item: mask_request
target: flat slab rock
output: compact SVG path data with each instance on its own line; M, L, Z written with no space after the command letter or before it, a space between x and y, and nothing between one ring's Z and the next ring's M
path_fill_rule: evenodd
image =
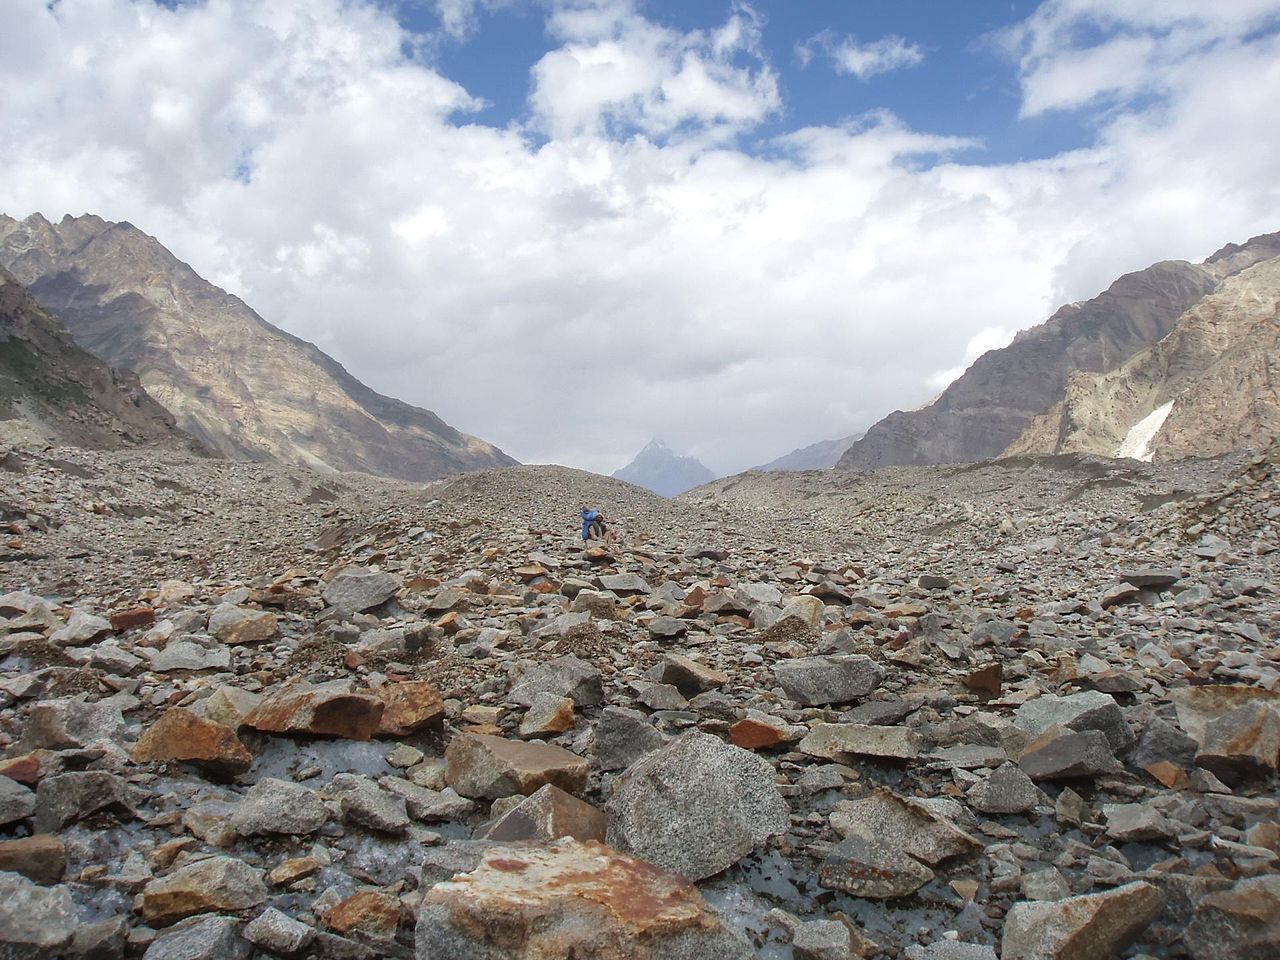
M484 734L463 733L453 738L446 750L446 782L464 797L496 799L517 794L530 795L546 784L551 783L570 793L580 793L585 789L589 768L589 761L557 746L537 741L520 741Z
M541 960L552 957L579 957L603 960L751 960L755 954L742 934L729 929L689 880L596 843L562 840L543 847L497 847L487 851L479 867L429 889L419 911L416 932L416 960Z
M780 661L773 668L776 679L788 698L807 706L815 706L859 700L867 696L878 687L884 676L883 668L865 655L845 656L822 656Z
M245 725L264 732L279 733L297 733L337 737L356 740L368 740L378 731L386 706L383 700L370 693L356 693L351 682L342 680L319 684L293 683L266 697L244 719Z
M838 802L830 817L831 827L842 837L860 837L866 841L890 847L931 866L953 857L977 852L983 849L982 842L919 803L885 790L878 790L862 800Z
M606 808L609 817L608 838L610 845L697 881L727 868L768 838L784 832L789 824L789 807L778 790L773 766L758 756L703 732L692 732L649 754L621 775Z

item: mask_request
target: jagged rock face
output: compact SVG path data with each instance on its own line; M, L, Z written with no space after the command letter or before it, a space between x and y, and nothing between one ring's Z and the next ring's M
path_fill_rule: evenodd
M1064 400L1034 422L1009 449L1009 453L1081 452L1130 456L1145 460L1217 455L1238 448L1263 446L1280 431L1280 256L1253 263L1223 281L1219 288L1184 313L1166 337L1140 352L1115 371L1102 375L1074 374L1069 382ZM1248 259L1249 249L1242 248L1221 263L1240 263Z
M237 459L274 460L329 470L353 470L412 480L427 480L467 470L509 465L515 462L490 444L458 432L430 412L375 393L314 346L268 324L239 299L208 283L151 237L127 223L111 223L94 216L67 217L55 225L36 214L21 222L0 215L0 265L9 268L43 306L59 314L78 343L105 361L134 370L147 390L176 417L178 425L214 450Z
M873 469L891 466L969 462L997 457L1026 430L1031 421L1063 398L1069 376L1075 371L1104 372L1115 369L1143 348L1168 334L1179 316L1218 285L1214 268L1178 261L1166 261L1120 278L1106 291L1091 300L1062 307L1045 323L1020 333L1009 346L984 354L932 404L914 411L893 413L873 426L843 454L837 466L850 469Z
M715 474L695 458L680 456L660 440L654 439L626 466L616 472L611 476L640 486L666 497L672 497L715 479Z
M0 267L0 419L24 419L49 438L84 446L113 448L133 443L189 444L189 439L176 428L173 418L142 387L137 377L128 371L115 370L77 345L59 319L40 307L21 283L9 272Z

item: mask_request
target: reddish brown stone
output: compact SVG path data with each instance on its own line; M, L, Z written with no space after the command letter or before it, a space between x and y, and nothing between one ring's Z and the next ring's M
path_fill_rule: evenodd
M395 936L400 918L400 902L394 895L378 891L359 891L330 908L324 915L323 919L326 925L339 934L359 933L376 940L392 940Z
M252 763L253 757L231 728L202 718L183 708L173 706L142 734L132 752L134 762L169 761L187 761L221 775L230 776L247 771Z
M150 606L139 606L134 608L112 614L108 619L114 631L121 632L138 627L150 625L155 622L155 612Z
M457 611L450 611L441 617L435 622L435 626L441 629L446 633L451 635L457 633L460 628L458 621L459 615Z
M984 699L997 698L1001 695L1003 674L1001 662L996 661L987 664L969 673L963 680L964 686Z
M387 684L375 692L386 705L377 729L378 736L401 736L428 726L438 726L443 724L446 711L440 694L431 683L424 681L406 681Z
M37 786L42 774L40 761L37 755L28 753L14 758L0 761L0 775L6 776L15 781L28 786Z
M65 847L60 839L50 834L39 834L34 836L0 842L0 871L20 873L38 884L47 885L57 884L61 879L66 865Z
M1186 772L1168 761L1158 761L1145 767L1144 770L1167 788L1178 789L1186 787L1189 782Z
M267 697L245 719L246 725L265 732L282 733L297 733L339 737L356 740L368 740L377 732L385 707L384 702L372 693L354 693L349 682L340 681L314 685L296 682Z
M775 727L750 719L740 719L730 727L730 737L733 744L744 749L753 750L775 747L784 742L782 732Z

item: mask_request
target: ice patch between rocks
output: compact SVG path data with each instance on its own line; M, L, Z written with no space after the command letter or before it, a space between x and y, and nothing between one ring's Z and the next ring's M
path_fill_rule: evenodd
M1150 446L1172 409L1174 401L1170 400L1133 425L1115 452L1117 458L1130 458L1148 462L1152 462L1153 456Z

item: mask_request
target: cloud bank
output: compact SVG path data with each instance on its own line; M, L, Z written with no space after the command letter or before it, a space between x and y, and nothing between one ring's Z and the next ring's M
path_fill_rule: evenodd
M885 110L752 141L761 124L786 125L785 89L760 40L769 25L746 3L727 6L724 22L686 32L655 22L627 1L547 2L548 52L530 68L526 119L501 129L476 122L479 100L433 65L432 39L407 33L387 5L350 0L216 0L169 9L146 0L13 0L0 44L0 209L13 215L93 212L137 224L273 322L320 345L376 389L424 406L526 461L555 461L611 472L656 434L720 471L738 470L814 440L856 432L892 409L926 401L976 348L1043 319L1060 303L1093 295L1120 273L1166 257L1202 257L1221 243L1280 228L1280 128L1269 119L1280 94L1278 3L1244 0L1210 11L1200 2L1052 1L998 40L1009 53L1026 117L1085 110L1096 131L1089 147L1026 163L985 163L981 141L913 129ZM442 0L442 35L475 29L476 4Z

